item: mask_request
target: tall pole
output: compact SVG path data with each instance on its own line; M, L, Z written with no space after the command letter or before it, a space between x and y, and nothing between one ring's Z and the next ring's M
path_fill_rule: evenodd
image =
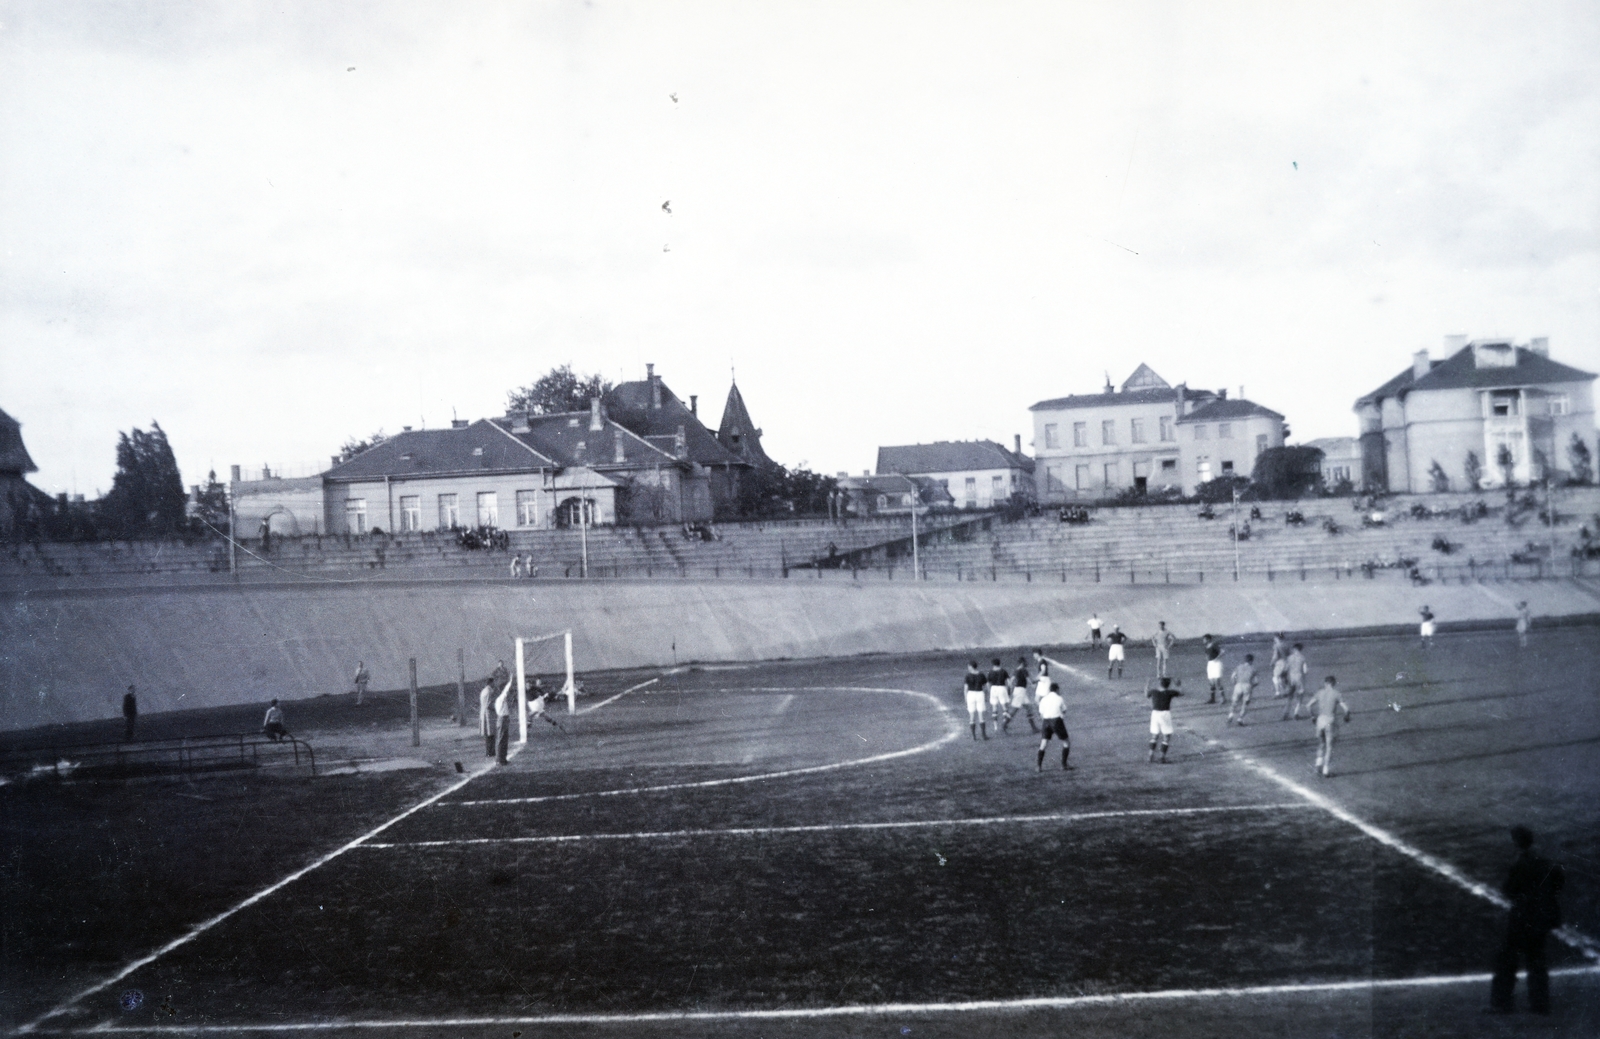
M580 517L580 532L582 551L581 576L586 578L588 569L587 540L586 534L588 505L587 499L583 497L582 489L580 489L579 507Z
M515 679L518 691L520 734L519 742L525 744L527 740L526 675L524 657L524 641L520 637L515 640L515 656L516 674Z
M1234 488L1232 493L1233 509L1233 522L1232 526L1234 557L1235 567L1234 571L1235 581L1239 579L1240 566L1238 529L1239 525L1238 512L1239 496L1237 488Z
M912 497L912 530L913 552L913 581L921 580L918 529L918 495L914 489Z
M569 714L576 714L575 700L576 690L573 663L572 635L569 629L564 636L565 661L566 667L566 691L568 700ZM674 655L675 653L675 640L674 642Z
M420 726L418 704L417 659L413 657L409 661L410 697L410 712L412 732L412 747L420 746Z
M236 529L235 499L230 486L229 501L229 524L227 534L229 546L229 553L230 573L236 576L237 572L236 545L235 533Z
M465 692L464 648L458 648L458 708L457 713L458 727L464 726L466 705Z

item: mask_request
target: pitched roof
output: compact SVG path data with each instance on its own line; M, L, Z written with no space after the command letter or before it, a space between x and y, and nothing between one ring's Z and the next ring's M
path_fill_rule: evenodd
M941 505L953 503L955 499L941 481L923 477L910 477L894 473L855 477L842 477L838 479L839 486L848 491L855 491L867 494L905 494L914 490L923 505Z
M39 471L26 450L20 432L20 423L0 409L0 473L24 474Z
M1035 466L1032 459L1009 450L994 441L979 440L882 447L878 451L876 469L877 473L927 473L1018 468L1031 472Z
M579 465L604 470L649 466L685 464L672 454L669 446L665 449L638 436L618 422L602 417L603 430L591 429L591 412L575 412L528 416L528 432L515 432L516 424L510 419L494 419L495 425L531 449L563 466ZM620 439L622 459L618 460L616 451Z
M762 432L751 419L736 383L730 389L717 435L718 441L734 455L754 465L765 468L774 467L774 463L765 453L760 443Z
M1170 385L1152 369L1147 364L1141 363L1138 367L1121 386L1122 391L1126 392L1132 389L1153 389L1157 388L1170 389Z
M1218 398L1201 405L1188 414L1178 419L1179 423L1227 420L1255 417L1264 417L1282 420L1284 416L1251 401L1240 399L1224 399Z
M1477 389L1508 388L1590 381L1598 376L1555 361L1526 347L1514 347L1515 365L1503 367L1477 367L1474 355L1474 344L1468 344L1444 361L1430 361L1429 371L1418 379L1412 369L1406 369L1357 401L1357 405L1373 404L1389 397L1402 396L1411 392L1466 388Z
M339 480L381 479L385 476L439 475L474 472L521 472L557 467L557 462L507 433L488 420L481 419L459 428L400 432L322 474L326 479Z
M661 407L652 407L651 380L643 380L620 383L604 395L603 402L609 416L640 437L675 436L680 426L684 429L687 453L690 460L705 465L748 464L731 454L666 385L659 377L652 377L661 393Z
M1187 401L1210 399L1218 395L1208 390L1193 389L1181 384L1176 387L1156 387L1140 389L1129 389L1122 392L1107 392L1073 395L1041 401L1029 407L1029 411L1085 409L1127 405L1144 405L1174 402L1180 398Z

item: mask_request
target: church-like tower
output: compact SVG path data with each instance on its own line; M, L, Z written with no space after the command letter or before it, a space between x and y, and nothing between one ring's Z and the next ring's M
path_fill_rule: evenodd
M731 385L717 435L718 440L722 446L741 460L759 468L770 468L776 465L765 453L760 444L761 431L752 421L736 382Z

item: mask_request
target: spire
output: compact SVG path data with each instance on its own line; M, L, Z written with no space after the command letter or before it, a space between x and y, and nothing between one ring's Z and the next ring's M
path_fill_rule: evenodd
M759 467L769 467L775 465L764 452L760 444L761 430L754 425L736 382L730 388L717 436L718 441L728 450L743 461Z

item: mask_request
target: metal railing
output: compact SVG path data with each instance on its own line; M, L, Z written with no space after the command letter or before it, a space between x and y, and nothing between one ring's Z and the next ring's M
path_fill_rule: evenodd
M51 743L0 750L0 774L12 780L49 775L58 778L120 778L143 775L180 774L261 767L264 749L271 756L291 757L295 768L308 764L312 776L316 775L315 751L307 742L287 735L276 741L259 732L178 737L158 740Z

